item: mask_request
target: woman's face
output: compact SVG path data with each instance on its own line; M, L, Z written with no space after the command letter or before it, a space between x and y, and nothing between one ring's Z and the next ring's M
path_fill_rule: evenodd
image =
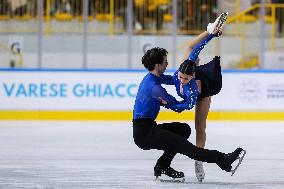
M190 81L193 77L193 76L181 73L182 72L178 72L178 78L181 84L184 84L182 85L189 83Z

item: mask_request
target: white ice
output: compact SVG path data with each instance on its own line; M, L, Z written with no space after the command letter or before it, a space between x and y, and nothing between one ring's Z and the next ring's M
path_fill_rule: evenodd
M157 189L164 188L217 189L232 188L236 189L259 188L267 188L284 189L284 122L208 122L207 131L207 148L220 150L224 152L230 152L239 146L247 150L247 156L233 177L228 173L221 170L214 164L205 164L206 177L203 184L199 184L195 177L193 160L178 154L173 161L172 167L186 174L186 183L165 183L154 181L153 167L157 159L162 152L155 150L145 151L138 148L133 142L131 122L93 122L79 121L75 122L57 121L1 121L0 126L0 188L66 188L70 189L81 188L153 188ZM194 126L193 131L189 141L195 141Z

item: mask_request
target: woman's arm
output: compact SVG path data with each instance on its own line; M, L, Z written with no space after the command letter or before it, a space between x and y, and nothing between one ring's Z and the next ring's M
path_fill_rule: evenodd
M187 59L189 54L191 53L193 48L204 39L210 34L206 31L204 31L204 32L200 34L188 43L184 57L183 61L184 60L186 60Z
M196 62L197 59L200 53L203 49L215 35L213 34L209 34L209 35L197 44L192 50L187 59L190 60L194 62Z

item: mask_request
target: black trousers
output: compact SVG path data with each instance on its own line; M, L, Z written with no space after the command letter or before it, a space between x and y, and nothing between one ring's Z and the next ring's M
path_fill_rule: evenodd
M194 145L187 140L191 133L191 130L188 124L184 123L175 122L169 123L157 124L154 120L150 119L133 119L133 136L135 144L140 148L144 150L156 149L164 151L163 155L158 159L157 163L164 166L170 166L172 160L177 153L179 153L187 156L190 158L201 161L211 163L217 163L223 161L224 154L216 150L211 150L200 148Z

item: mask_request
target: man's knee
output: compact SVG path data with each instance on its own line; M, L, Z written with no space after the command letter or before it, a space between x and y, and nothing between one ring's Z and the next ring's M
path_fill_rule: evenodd
M146 150L150 150L150 147L144 143L146 142L141 139L134 137L134 143L141 149Z
M182 131L181 134L184 138L188 139L191 134L191 130L190 126L186 123L180 123L180 127Z

